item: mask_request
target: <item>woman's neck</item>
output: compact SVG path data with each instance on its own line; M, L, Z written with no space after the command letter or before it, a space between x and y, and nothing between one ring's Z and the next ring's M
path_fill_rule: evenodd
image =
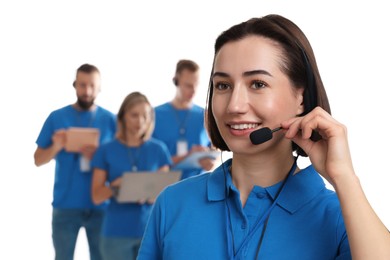
M132 147L140 147L143 142L143 140L141 138L128 134L127 133L126 137L119 137L118 139L119 141L127 146Z
M256 158L251 158L246 155L233 155L232 167L231 168L232 180L234 184L240 192L240 196L243 207L244 206L248 197L254 186L269 187L285 179L289 172L294 161L292 154L281 155L275 154L267 156L256 156Z

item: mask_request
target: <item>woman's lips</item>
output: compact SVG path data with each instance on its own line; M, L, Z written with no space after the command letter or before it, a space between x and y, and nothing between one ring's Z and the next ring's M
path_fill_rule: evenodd
M230 128L229 129L230 133L235 136L244 136L248 135L253 131L258 128L260 124L256 123L234 123L226 125Z

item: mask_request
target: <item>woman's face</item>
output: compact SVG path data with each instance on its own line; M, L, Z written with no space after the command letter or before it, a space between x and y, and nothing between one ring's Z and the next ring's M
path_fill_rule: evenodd
M248 136L252 131L264 127L275 128L279 126L282 121L297 116L303 112L303 103L302 90L298 90L293 87L288 77L280 70L283 55L280 47L270 39L256 36L249 36L241 40L225 44L216 55L213 76L213 88L212 105L213 115L220 133L231 151L238 153L247 153L257 149L275 148L284 142L284 146L291 145L291 141L284 139L282 133L276 132L272 140L258 146L252 145Z
M138 138L142 137L147 130L150 125L151 121L151 107L148 103L144 102L141 102L136 104L129 109L125 112L124 117L126 132L130 134L130 135Z

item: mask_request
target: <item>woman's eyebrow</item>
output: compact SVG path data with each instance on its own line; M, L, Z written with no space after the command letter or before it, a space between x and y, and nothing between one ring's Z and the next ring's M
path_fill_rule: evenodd
M229 74L228 73L220 72L214 72L212 76L212 78L219 76L220 77L229 77Z
M243 73L243 76L250 76L259 74L266 75L272 77L273 77L272 74L265 70L263 70L259 69L261 70L256 70L248 71Z
M249 76L256 75L260 74L265 75L272 77L273 77L272 74L265 70L261 70L255 70L247 71L241 74L245 77ZM229 74L224 72L219 72L217 71L213 73L212 78L219 76L220 77L229 77Z

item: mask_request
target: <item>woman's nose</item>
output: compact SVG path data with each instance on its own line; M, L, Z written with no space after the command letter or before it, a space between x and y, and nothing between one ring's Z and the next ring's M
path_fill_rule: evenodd
M229 101L229 103L227 109L228 113L244 113L247 111L248 107L248 93L246 88L244 87L246 86L238 85L233 88Z

